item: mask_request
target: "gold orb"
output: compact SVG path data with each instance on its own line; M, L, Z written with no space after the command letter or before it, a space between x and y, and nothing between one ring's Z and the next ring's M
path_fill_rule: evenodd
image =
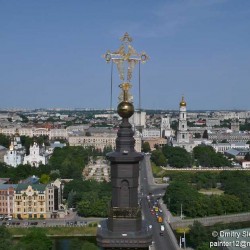
M132 103L124 101L123 101L118 105L117 110L118 114L123 118L127 118L131 117L134 113L134 107Z
M186 105L186 103L183 96L182 99L180 103L181 108L182 107L185 107Z

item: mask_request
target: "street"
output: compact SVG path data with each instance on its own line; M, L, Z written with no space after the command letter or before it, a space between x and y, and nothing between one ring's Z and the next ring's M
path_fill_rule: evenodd
M174 235L170 227L167 222L166 211L162 211L163 223L158 223L155 214L152 214L151 211L155 202L158 200L159 205L160 201L159 198L164 195L167 185L165 184L155 184L153 179L151 167L150 162L150 156L145 155L144 159L141 163L140 182L141 205L142 207L143 215L146 219L152 225L153 233L153 249L158 250L170 250L179 249L178 244ZM165 225L165 229L160 236L161 230L161 225ZM150 200L148 201L147 197L150 193Z

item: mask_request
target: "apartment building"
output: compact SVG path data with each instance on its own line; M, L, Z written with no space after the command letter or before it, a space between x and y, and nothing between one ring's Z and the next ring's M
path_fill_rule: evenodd
M5 217L11 217L13 216L14 206L14 192L17 185L15 184L0 184L0 215L4 216Z

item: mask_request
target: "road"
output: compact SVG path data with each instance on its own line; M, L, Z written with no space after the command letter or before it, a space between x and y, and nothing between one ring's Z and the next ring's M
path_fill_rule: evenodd
M158 223L155 215L152 215L150 210L152 209L153 204L157 199L164 195L167 185L165 184L160 185L154 183L150 162L150 156L145 155L144 159L141 163L140 180L140 193L141 203L143 215L148 221L152 225L153 233L153 248L156 250L172 250L179 249L176 239L173 234L167 222L166 214L164 212L162 213L164 220L165 229L162 237L160 234L160 227L161 223ZM149 202L148 203L147 196L150 192L152 194Z
M37 220L31 219L33 220L24 219L20 220L18 219L14 219L5 221L5 220L0 221L0 225L4 224L10 227L29 227L33 226L40 227L45 227L64 226L86 226L90 223L97 222L97 223L101 220L103 220L103 218L95 218L97 217L89 218L85 218L77 216L75 212L71 212L69 215L62 219L51 219Z

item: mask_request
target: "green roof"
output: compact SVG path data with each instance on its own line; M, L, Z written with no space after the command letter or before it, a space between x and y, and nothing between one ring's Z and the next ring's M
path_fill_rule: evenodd
M38 191L45 191L46 185L47 184L18 184L16 190L17 191L22 191L27 189L29 185L30 186L31 186L33 190Z

